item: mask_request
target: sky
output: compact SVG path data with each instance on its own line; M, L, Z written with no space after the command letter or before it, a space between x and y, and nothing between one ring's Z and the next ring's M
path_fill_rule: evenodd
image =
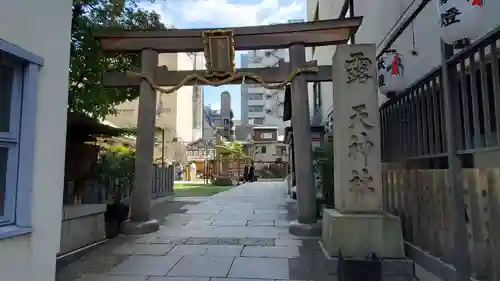
M306 11L306 0L165 0L167 1L156 0L153 4L147 1L141 2L140 6L145 9L149 10L153 10L160 14L162 22L167 25L173 25L177 28L207 28L230 27L260 25L264 25L276 23L285 23L291 19L304 19ZM231 106L235 115L235 119L240 119L241 113L241 98L240 85L226 85L218 87L204 86L204 93L205 105L210 105L214 109L220 109L220 95L223 91L227 91L231 93ZM237 68L241 66L241 54L246 52L236 52L236 56L235 63Z

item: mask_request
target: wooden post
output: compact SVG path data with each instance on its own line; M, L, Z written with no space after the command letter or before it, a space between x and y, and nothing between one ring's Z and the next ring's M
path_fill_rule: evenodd
M447 44L441 40L442 73L444 113L445 130L448 164L448 183L453 196L451 200L454 208L453 215L453 225L454 257L453 261L456 269L454 280L459 281L469 280L469 276L471 276L471 264L468 252L468 246L467 227L465 219L467 215L464 199L464 188L462 176L462 162L457 152L457 140L455 136L460 125L458 117L460 116L459 108L453 102L452 93L456 93L456 70L451 68L447 60L453 56L453 46Z
M311 129L310 122L307 82L304 75L298 75L292 82L292 93L291 97L292 109L293 142L294 148L294 156L296 165L295 167L297 188L296 188L298 208L298 221L291 224L290 231L294 234L309 235L302 231L310 232L312 226L317 222L316 207L316 195L313 178L312 157ZM305 46L302 44L293 44L289 50L291 71L295 71L305 64Z
M290 176L288 184L289 186L288 185L290 195L292 195L291 193L291 189L294 185L295 171L294 157L293 148L293 142L290 142L289 147L289 159L290 167L289 174Z
M135 169L135 184L132 192L131 205L131 221L124 223L123 231L127 234L141 234L153 232L159 230L159 223L155 220L150 220L150 208L152 189L153 163L152 164L154 149L155 123L156 92L152 87L145 79L142 79L140 89L138 112ZM150 49L142 50L141 67L143 74L154 79L154 71L158 64L158 55L156 51Z

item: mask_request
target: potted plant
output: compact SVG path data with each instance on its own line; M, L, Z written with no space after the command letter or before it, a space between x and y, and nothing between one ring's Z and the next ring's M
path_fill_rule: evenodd
M107 238L111 238L117 236L120 232L120 227L121 223L127 220L129 215L129 205L123 201L130 193L134 177L134 171L135 151L129 148L121 146L114 146L107 149L101 156L98 162L100 182L106 189L111 197L107 207L105 215L106 233Z

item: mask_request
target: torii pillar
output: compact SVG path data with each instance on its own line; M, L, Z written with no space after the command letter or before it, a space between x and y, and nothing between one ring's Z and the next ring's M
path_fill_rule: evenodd
M317 223L316 202L316 193L314 185L314 180L312 162L313 158L312 151L312 144L307 83L307 79L304 75L298 74L292 82L291 89L292 119L294 152L295 166L298 218L290 224L289 232L294 235L301 236L316 236L321 234L321 224ZM291 70L296 70L304 66L306 62L305 57L305 44L294 44L289 48L290 64Z
M152 160L154 152L155 122L156 92L146 79L142 79L140 86L140 93L139 97L137 131L136 148L135 171L134 187L132 191L131 202L131 215L130 220L122 223L122 231L126 234L144 234L154 232L159 229L159 221L150 218L151 198L152 190L153 164ZM141 72L148 77L154 78L154 73L158 63L158 53L150 49L144 49L141 54Z

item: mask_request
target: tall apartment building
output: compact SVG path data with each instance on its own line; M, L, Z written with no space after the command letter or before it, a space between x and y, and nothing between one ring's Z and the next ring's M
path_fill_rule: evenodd
M257 84L245 84L241 86L241 125L269 126L277 127L279 134L283 135L285 126L282 120L283 115L284 93L284 89L276 90L269 90L264 88ZM273 49L269 50L253 50L241 56L241 68L256 68L277 67L281 59L282 61L289 62L288 49ZM304 22L302 19L289 20L290 23Z
M257 84L244 84L242 87L241 105L242 119L242 124L251 124L259 126L270 126L277 127L279 132L283 133L284 127L282 119L283 113L284 90L269 90L264 88ZM288 61L288 51L281 49L275 49L273 50L255 50L251 51L242 57L242 68L254 68L277 67L281 60Z
M170 94L157 94L156 121L155 126L164 132L164 139L167 146L175 140L181 143L188 143L199 139L203 137L203 89L198 86L185 86ZM202 53L174 53L172 54L159 54L159 66L167 66L169 70L183 70L204 69L204 58ZM132 101L128 101L116 106L117 115L106 116L105 120L119 127L124 128L136 127L138 114L138 99ZM159 145L154 155L161 154L161 145Z

